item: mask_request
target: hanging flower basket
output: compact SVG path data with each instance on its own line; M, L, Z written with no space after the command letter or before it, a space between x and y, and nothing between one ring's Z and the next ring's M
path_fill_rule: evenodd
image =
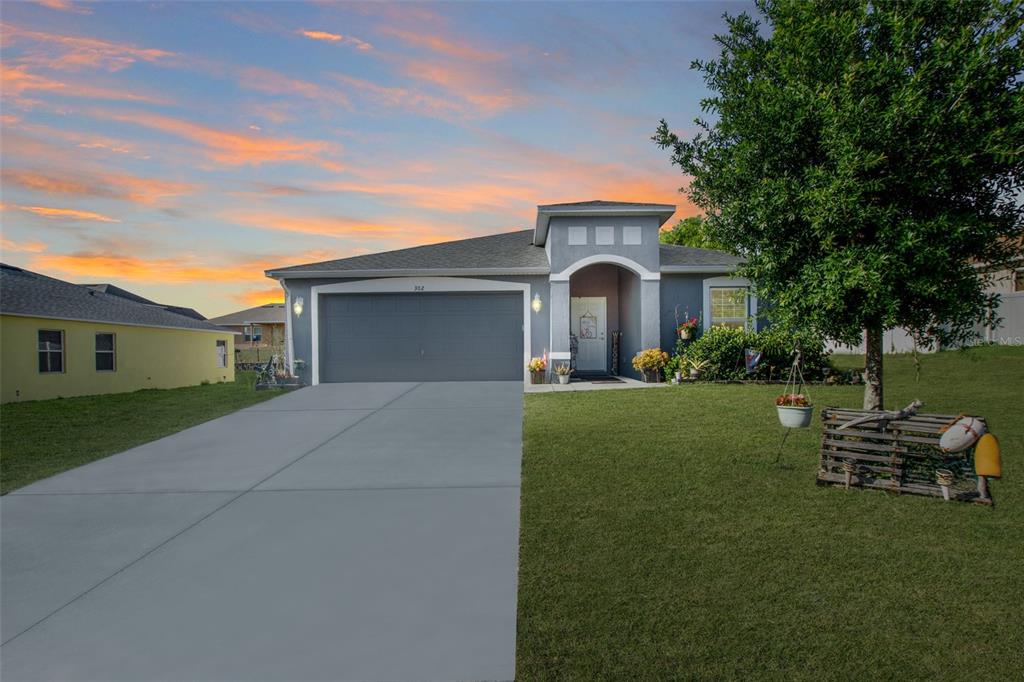
M813 406L808 396L802 392L805 383L800 366L802 353L798 348L794 353L794 358L786 384L784 393L776 399L777 414L780 424L787 428L805 428L810 425L813 414Z
M687 328L680 328L678 331L680 339L685 341L691 339L691 331Z
M813 406L802 407L798 406L789 406L777 405L778 417L781 425L788 428L805 428L810 425L813 413Z

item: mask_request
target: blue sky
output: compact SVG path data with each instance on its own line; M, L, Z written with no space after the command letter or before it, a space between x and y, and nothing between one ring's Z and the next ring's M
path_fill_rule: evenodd
M530 227L537 203L603 198L677 203L680 217L697 213L677 191L685 180L649 138L662 116L685 135L706 92L690 61L716 55L712 34L723 31L722 13L746 10L746 3L504 3L388 4L164 2L96 3L50 0L3 4L2 243L4 261L76 282L109 281L162 302L191 306L210 316L281 298L280 288L261 274L267 268Z

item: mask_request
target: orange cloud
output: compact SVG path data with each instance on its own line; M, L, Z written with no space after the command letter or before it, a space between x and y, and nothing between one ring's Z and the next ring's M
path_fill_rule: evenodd
M91 85L61 81L29 73L24 66L8 67L0 64L0 84L6 97L20 98L27 93L50 93L69 97L142 102L157 104L168 104L168 99L138 93L133 91L99 87Z
M358 238L385 241L391 244L411 245L440 242L465 236L464 232L449 226L441 226L420 223L416 224L399 221L390 222L368 221L337 217L287 215L263 212L233 211L222 214L223 218L237 224L264 230L298 233L344 239Z
M3 168L0 174L3 183L34 191L55 195L117 199L145 205L155 205L168 198L192 193L196 189L195 185L136 176L123 173L90 173L86 175L67 172L44 172L7 168Z
M223 131L195 123L162 115L143 112L125 113L109 112L95 112L99 117L158 130L200 145L210 160L226 165L258 165L275 162L300 162L313 164L331 171L340 171L344 168L324 155L337 152L336 145L322 141L293 138L275 138Z
M253 67L241 70L238 76L239 85L248 89L269 94L280 95L297 95L310 100L337 105L347 109L351 109L351 102L345 94L337 90L299 79L294 79L274 71Z
M270 286L270 287L251 289L232 296L232 298L242 304L253 307L267 304L284 302L284 293L280 286Z
M436 35L431 35L403 30L392 26L380 27L379 32L397 38L408 45L424 48L439 54L457 59L478 62L492 62L501 60L505 57L501 52L477 49L463 43L459 43Z
M400 68L405 75L439 88L469 103L482 115L494 115L512 107L524 105L532 98L524 89L512 87L514 80L504 80L492 71L480 68L478 64L470 62L433 62L414 59L404 60Z
M40 253L46 250L47 246L45 243L38 241L16 242L5 238L0 238L0 251L18 252L27 253Z
M226 262L206 261L192 254L183 254L172 257L147 259L115 252L79 252L68 254L47 253L33 256L28 267L47 274L57 274L72 279L99 281L120 281L149 284L172 284L221 283L236 284L248 281L266 283L264 271L273 267L279 267L282 262L308 262L331 258L332 254L321 251L314 250L292 255L269 257L252 257Z
M1 28L5 44L25 42L56 47L56 54L50 49L31 49L23 56L19 58L19 62L57 70L78 70L87 68L117 71L124 69L138 61L153 62L167 61L177 56L174 52L151 48L141 48L131 45L115 43L93 38L66 35L25 29L5 23Z
M67 0L36 0L37 4L44 6L51 9L79 14L92 14L92 9L87 7L71 3Z
M18 209L51 219L83 220L88 221L105 222L116 223L121 221L105 215L95 212L72 209L37 206L17 206Z
M368 50L372 49L372 45L355 37L316 30L304 30L300 29L297 33L311 39L321 41L350 45L360 50Z
M438 97L399 87L387 87L365 80L342 74L331 74L332 78L365 94L376 104L391 108L397 108L421 114L446 117L454 115L462 115L467 113L466 108L458 102L448 98Z

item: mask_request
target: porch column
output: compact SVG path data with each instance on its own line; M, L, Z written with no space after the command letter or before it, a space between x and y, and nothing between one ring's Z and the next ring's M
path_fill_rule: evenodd
M550 280L549 285L549 296L550 326L551 334L549 358L553 361L570 361L570 346L569 342L570 326L570 284L568 280Z
M656 348L661 346L660 321L660 279L641 279L641 344L642 348Z

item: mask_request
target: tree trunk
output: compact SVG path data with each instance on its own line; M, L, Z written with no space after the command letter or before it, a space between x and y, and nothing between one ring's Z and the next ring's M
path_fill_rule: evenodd
M883 385L882 381L883 361L883 329L878 325L868 327L865 331L865 388L863 404L863 410L883 410Z

